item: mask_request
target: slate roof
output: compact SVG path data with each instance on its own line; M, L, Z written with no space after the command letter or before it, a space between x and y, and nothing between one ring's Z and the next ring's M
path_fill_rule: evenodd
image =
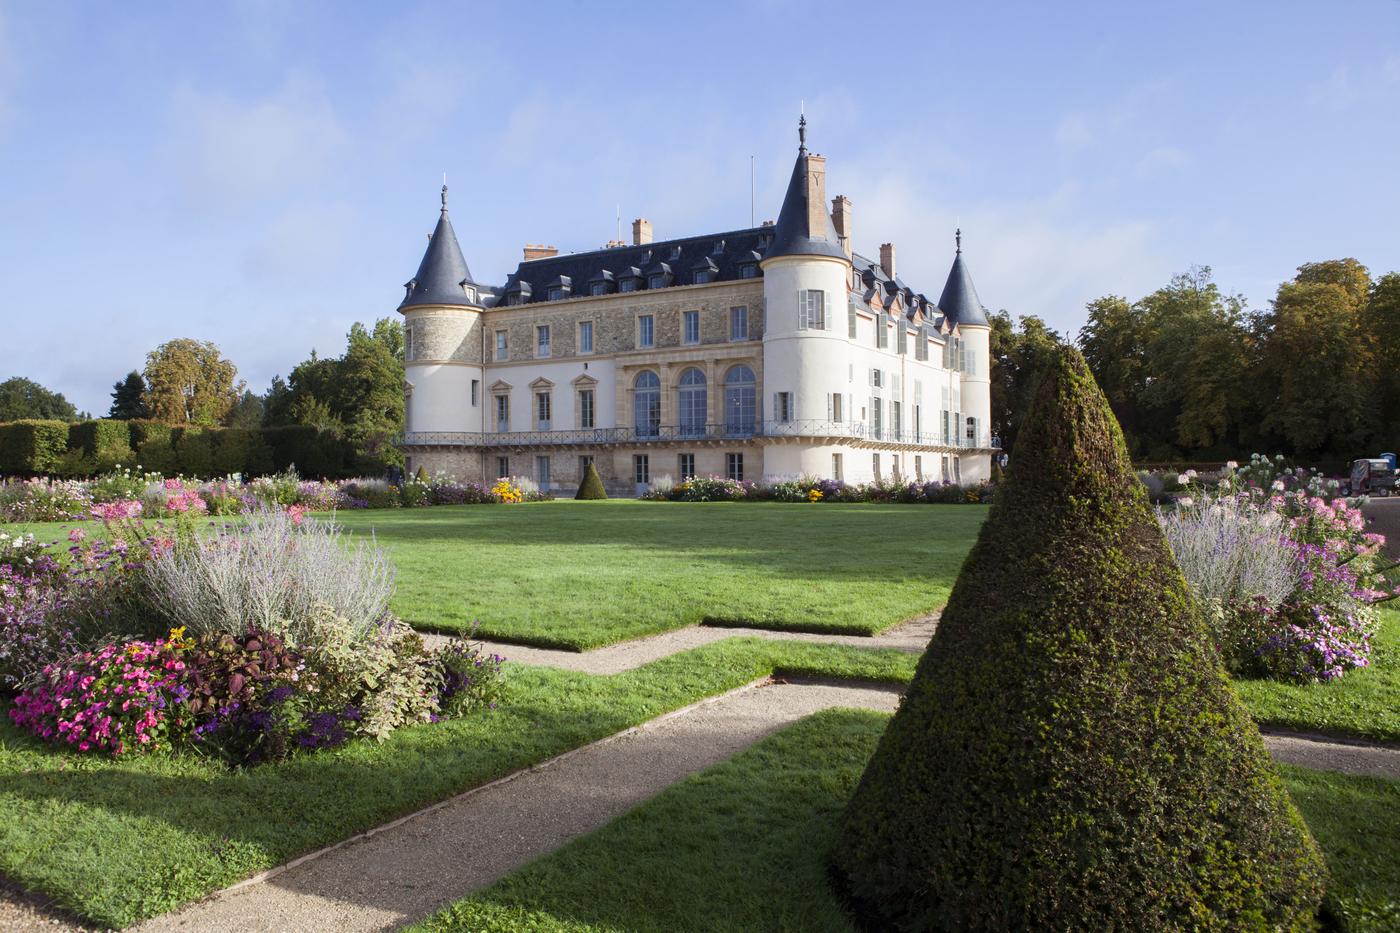
M882 306L887 307L896 293L901 295L906 319L912 320L917 310L922 310L925 318L925 328L941 338L943 332L944 316L933 302L921 293L916 293L898 278L892 279L885 274L879 262L854 252L852 258L853 267L864 283L864 292L854 296L859 305L872 313L878 313L871 303L878 291Z
M825 230L812 232L808 230L807 168L808 154L804 144L799 151L774 231L773 243L765 258L795 255L814 255L846 259L827 205L821 205L820 215L824 220Z
M463 286L467 284L474 284L448 216L447 203L447 188L444 184L442 191L442 205L439 219L415 276L405 284L406 294L399 309L424 305L446 305L477 306L476 302L469 301Z
M987 325L988 319L976 291L969 271L959 248L938 304L939 308L958 324Z
M773 227L762 226L754 228L562 255L520 262L503 287L495 290L502 304L512 292L520 292L523 305L547 300L549 287L568 283L571 297L589 295L593 281L606 281L609 295L617 292L619 279L637 276L636 292L647 291L648 277L655 272L667 275L667 285L691 284L695 270L709 270L711 282L741 279L743 265L758 263L773 234Z

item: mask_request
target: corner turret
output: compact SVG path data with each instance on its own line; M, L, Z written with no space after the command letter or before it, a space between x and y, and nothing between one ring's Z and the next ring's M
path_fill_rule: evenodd
M429 305L446 306L480 307L479 289L472 279L448 216L447 199L448 187L444 184L442 188L440 216L415 276L405 284L406 294L399 307L400 312L409 307Z

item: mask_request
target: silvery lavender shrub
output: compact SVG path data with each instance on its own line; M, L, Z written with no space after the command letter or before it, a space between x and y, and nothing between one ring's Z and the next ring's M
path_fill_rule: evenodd
M1283 539L1286 531L1281 515L1230 495L1217 498L1203 496L1198 499L1187 498L1174 508L1159 510L1159 520L1176 560L1204 611L1225 664L1235 672L1254 655L1258 633L1240 630L1247 620L1258 618L1260 609L1274 610L1288 598L1299 582L1296 548Z
M348 630L337 633L337 638L360 642L381 632L390 620L388 606L394 587L394 572L382 549L363 540L350 546L335 523L304 518L296 511L262 509L249 513L241 524L226 526L216 535L202 536L184 546L161 553L144 565L145 588L153 608L173 627L184 625L192 636L220 633L238 634L253 628L274 633L297 645L314 645L326 640L319 628L329 619Z

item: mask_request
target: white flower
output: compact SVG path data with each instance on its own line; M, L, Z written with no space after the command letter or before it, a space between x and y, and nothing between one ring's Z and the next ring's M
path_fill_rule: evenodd
M1271 487L1275 491L1283 491L1285 488L1284 482L1281 480L1275 480Z
M1189 482L1189 476L1184 473L1178 475L1177 479L1177 483L1181 485L1187 485Z
M1193 505L1195 500L1188 496L1187 497L1183 497L1178 500L1178 505L1182 507L1189 507Z
M1228 469L1233 470L1238 469L1238 462L1231 460L1233 461L1228 461L1226 465Z

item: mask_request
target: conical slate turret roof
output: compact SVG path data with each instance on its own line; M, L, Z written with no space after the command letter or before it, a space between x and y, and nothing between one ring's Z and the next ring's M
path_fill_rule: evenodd
M474 294L469 296L464 286L474 284L448 216L447 203L447 188L444 184L442 191L442 204L440 216L416 275L405 284L406 294L399 308L427 305L479 306Z
M946 283L938 303L939 309L954 323L987 326L989 322L976 291L968 268L962 257L960 244L961 234L959 229L957 233L957 252Z
M773 233L773 240L765 255L765 259L793 255L829 256L843 260L847 258L825 204L820 206L820 215L823 219L822 229L814 231L808 229L808 207L807 188L808 154L805 144L805 118L799 128L801 143L790 181Z

